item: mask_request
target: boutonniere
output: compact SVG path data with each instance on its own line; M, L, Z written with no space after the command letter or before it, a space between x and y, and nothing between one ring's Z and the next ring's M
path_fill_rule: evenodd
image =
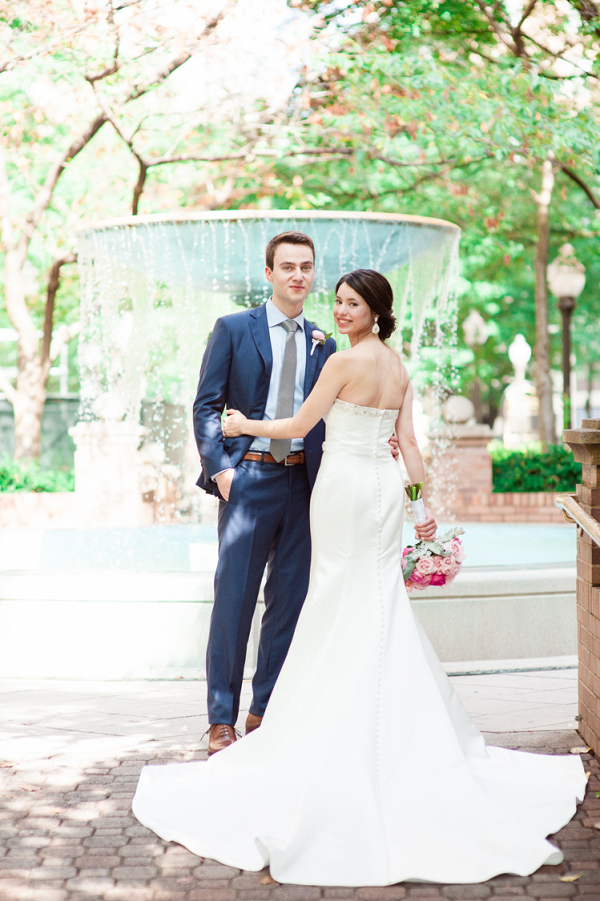
M312 345L310 353L310 356L312 356L317 345L322 345L331 337L332 333L325 334L321 331L316 329L312 333Z

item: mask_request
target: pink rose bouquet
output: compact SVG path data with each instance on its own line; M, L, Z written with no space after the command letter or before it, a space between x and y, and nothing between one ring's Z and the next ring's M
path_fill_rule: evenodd
M464 530L460 528L454 528L438 539L432 541L420 540L413 546L404 549L402 555L402 566L405 585L409 593L413 590L423 590L429 586L442 586L453 581L460 570L465 554L460 540L458 536L464 534Z

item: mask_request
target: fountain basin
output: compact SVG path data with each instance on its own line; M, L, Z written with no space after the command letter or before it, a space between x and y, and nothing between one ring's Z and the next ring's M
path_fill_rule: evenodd
M410 327L412 350L417 352L423 335L429 346L435 333L434 355L442 357L442 331L457 319L455 306L449 302L456 281L460 228L443 220L397 214L248 210L130 217L96 224L78 234L78 261L81 278L81 330L79 344L79 366L81 382L81 422L70 432L75 442L75 482L82 527L90 524L85 511L93 508L99 525L139 527L153 521L197 521L200 515L197 489L198 461L190 419L202 354L217 318L259 304L269 297L273 288L265 277L265 248L271 237L286 231L303 231L312 238L316 253L315 282L303 308L309 321L338 338L332 316L332 293L341 274L360 267L381 270L392 281L398 327L390 342L402 348L404 324ZM158 435L136 437L142 408L165 405L184 411L177 430L178 464L165 467L159 456L167 444ZM154 483L152 507L141 498L149 496L148 479ZM114 480L108 476L114 469L124 477Z
M215 528L210 526L155 527L135 530L55 531L32 533L26 546L23 532L4 532L0 552L0 677L24 678L123 679L205 678L204 659L212 606L216 541ZM412 593L411 601L441 659L451 672L487 668L532 668L543 659L546 665L572 666L577 649L575 585L575 531L569 526L469 524L465 542L468 558L457 580L445 588ZM262 603L258 605L248 651L246 675L250 676L254 668ZM410 543L413 529L406 527L404 541Z

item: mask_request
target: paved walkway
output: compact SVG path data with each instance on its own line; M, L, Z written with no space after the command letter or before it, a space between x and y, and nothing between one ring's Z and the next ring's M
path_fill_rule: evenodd
M246 873L195 856L180 846L164 842L138 823L129 810L140 769L146 763L201 759L206 755L201 737L207 727L203 682L31 682L0 679L1 734L0 739L0 901L312 901L318 899L378 901L451 899L455 901L519 896L544 901L570 897L583 901L600 901L600 763L590 753L582 756L591 775L587 797L573 821L555 837L567 857L561 867L544 867L531 877L503 876L475 886L406 884L381 888L327 888L278 885L267 873ZM453 682L470 713L492 744L551 753L568 753L582 742L575 730L576 671L558 670L535 673L453 677ZM245 685L242 707L247 708L250 686Z

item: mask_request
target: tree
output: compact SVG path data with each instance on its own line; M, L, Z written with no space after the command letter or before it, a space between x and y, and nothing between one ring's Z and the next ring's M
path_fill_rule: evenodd
M180 16L173 15L173 5L162 0L154 4L140 0L108 0L78 9L66 0L49 4L41 0L0 1L0 30L6 54L0 61L5 137L0 146L0 207L6 310L18 336L18 373L15 387L0 374L0 386L15 411L15 459L39 457L42 413L49 370L63 343L76 335L77 325L53 335L54 305L62 266L74 259L67 234L54 234L49 219L60 181L108 121L118 128L130 109L141 118L140 108L151 94L158 99L170 76L211 41L236 0L211 6L198 0L178 3ZM26 299L24 269L41 235L57 248L49 272L41 341L35 320ZM59 88L68 107L61 116L46 117L43 102L36 99L52 81Z
M505 353L509 330L520 319L533 344L535 293L539 311L536 370L543 411L541 419L544 440L551 440L552 418L548 410L549 367L556 347L547 347L548 302L543 257L547 258L549 244L598 235L597 219L588 219L600 202L597 143L599 82L598 5L527 1L519 15L512 18L504 3L387 1L375 3L357 2L342 9L320 2L303 3L324 17L324 32L338 45L322 59L320 67L306 75L297 103L304 108L293 137L308 155L289 158L279 168L281 182L303 181L295 195L315 205L423 213L452 219L463 229L463 299L486 312L491 335L482 353L491 354L489 365L500 369L501 380L492 377L487 388L488 418L492 419L504 378L510 377L505 365L498 366L497 352ZM550 157L545 179L557 178L549 230L541 222L539 243L536 197L545 197L539 186L539 172ZM474 357L468 348L460 349L463 362ZM592 306L594 294L587 292L582 304ZM469 365L460 375L463 385L469 381ZM538 273L537 288L533 291L534 259Z

